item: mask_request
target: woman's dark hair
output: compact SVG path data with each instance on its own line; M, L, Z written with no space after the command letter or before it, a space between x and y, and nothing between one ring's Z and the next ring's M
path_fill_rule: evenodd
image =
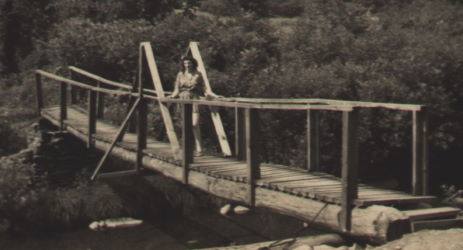
M183 63L184 61L188 61L192 62L193 69L197 70L198 64L197 60L190 55L186 56L184 56L181 58L181 62L180 64L182 72L186 71L185 70L185 67Z

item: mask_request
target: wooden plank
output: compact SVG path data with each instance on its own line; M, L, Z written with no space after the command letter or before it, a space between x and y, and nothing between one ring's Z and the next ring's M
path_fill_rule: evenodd
M101 179L102 178L108 178L123 177L135 175L140 173L136 170L125 170L123 171L108 172L100 173L98 177Z
M154 87L159 97L165 97L165 93L162 85L158 71L151 46L149 42L142 42L140 45L140 70L142 69L143 61L143 54L145 56L148 66ZM180 147L171 116L168 107L162 102L158 101L163 119L168 138L172 148L172 152L176 160L181 160Z
M461 218L459 219L448 219L436 220L422 221L418 221L412 222L412 232L415 232L427 229L428 230L432 230L430 229L436 230L440 230L454 228L463 228L463 219Z
M137 154L136 159L136 167L139 172L143 169L143 151L147 146L147 105L146 101L143 97L143 96L140 90L140 98L136 100L138 101L139 100L138 108L137 125L137 146L136 150ZM129 116L131 116L129 113L127 119L127 124L133 119ZM125 129L122 130L125 131Z
M98 92L97 95L97 116L99 119L103 119L104 117L105 101L104 103L105 95L105 94L101 92ZM99 81L97 81L96 85L98 88L102 88L102 83Z
M341 203L342 207L341 219L341 223L344 231L349 231L351 228L351 213L353 202L358 196L358 188L357 184L358 170L358 137L357 133L358 127L358 109L356 108L350 112L343 112L342 145L342 185L343 187Z
M210 110L212 119L219 143L222 151L225 156L231 156L232 154L227 138L222 122L220 115L217 109L211 107ZM193 57L198 63L198 70L202 75L205 87L207 92L212 92L212 91L206 71L205 66L199 51L198 43L193 41L189 43L189 48Z
M428 191L428 164L427 141L427 116L426 111L424 108L420 111L413 111L413 124L412 133L413 137L412 146L412 193L416 195L425 195Z
M366 206L375 204L379 205L386 204L400 204L407 203L428 202L433 202L437 200L437 197L433 196L403 196L403 197L381 198L365 198L367 199L362 198L356 199L354 203L361 206Z
M192 104L182 104L182 141L183 139L182 148L182 161L183 175L182 179L184 184L188 184L188 174L190 165L193 161L193 134L192 111Z
M460 209L452 207L438 207L436 208L419 209L413 210L409 210L401 211L404 213L408 216L410 220L414 221L418 220L433 219L440 218L451 217L455 218L461 211Z
M245 126L244 109L236 107L235 110L235 155L238 161L239 160L245 160L246 154L245 128Z
M320 169L320 116L319 111L315 110L307 110L307 171L319 171Z
M259 167L260 163L259 154L259 123L258 110L254 109L246 109L245 112L246 141L246 160L248 172L247 178L249 183L249 205L254 206L255 202L255 184L257 179L260 179L260 171Z
M94 147L94 141L93 134L96 133L96 92L89 90L88 91L88 133L87 148L89 149L93 149Z
M36 81L36 100L38 112L39 115L40 113L42 108L44 107L43 102L42 85L42 77L40 74L36 73L35 75Z
M67 87L66 83L62 82L60 82L60 129L63 130L65 129L64 124L64 120L68 119L67 118Z

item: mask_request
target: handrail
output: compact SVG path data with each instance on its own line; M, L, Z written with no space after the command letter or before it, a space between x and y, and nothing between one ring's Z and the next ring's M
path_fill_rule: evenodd
M134 93L126 91L112 90L104 88L99 87L95 87L91 85L84 83L79 82L62 77L57 75L40 70L35 70L36 73L52 79L60 82L64 82L71 85L83 88L89 90L106 93L116 95L121 95L132 96L136 97L139 95L136 93Z
M233 101L229 101L226 99L222 100L222 98L212 100L200 99L177 99L167 98L149 97L145 97L149 99L158 100L162 102L173 103L183 103L203 105L207 106L226 107L240 108L263 109L286 110L320 110L343 111L351 111L353 107L349 106L338 105L312 104L291 104L269 103L245 103Z
M74 66L69 66L68 68L72 71L79 74L83 75L91 79L102 82L103 83L112 86L129 90L132 90L132 85L131 87L129 83L126 83L116 82L102 77L81 69ZM144 92L152 94L157 95L157 91L150 89L143 89ZM166 91L164 92L166 93L170 93L172 92Z
M72 71L80 74L92 79L99 81L108 85L112 86L129 90L133 89L132 88L129 83L121 83L109 80L94 74L84 70L78 68L74 66L69 66L68 68Z
M364 108L384 108L397 110L410 111L420 111L424 105L410 104L388 103L375 102L355 101L340 100L319 98L292 98L288 99L274 98L258 98L236 97L232 97L230 98L225 98L231 101L235 101L253 103L273 103L296 104L319 104L342 105L347 105Z
M353 107L370 108L382 108L406 111L421 111L424 105L408 104L383 103L356 101L350 101L329 99L313 98L288 99L270 98L247 98L241 97L219 98L212 100L204 100L206 99L194 100L163 98L147 95L146 99L156 100L169 103L187 103L212 106L225 107L251 108L260 109L307 110L313 109L316 110L351 111ZM76 86L94 91L117 95L125 95L138 96L138 94L126 91L121 91L92 86L88 84L75 81L41 70L36 70L37 73L52 79L70 84ZM70 65L70 69L82 74L110 85L130 90L130 86L114 82L97 76L91 73L84 71ZM156 90L143 89L143 92L157 94Z

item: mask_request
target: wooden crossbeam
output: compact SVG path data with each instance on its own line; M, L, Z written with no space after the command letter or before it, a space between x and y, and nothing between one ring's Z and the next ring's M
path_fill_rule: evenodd
M223 125L220 115L216 107L211 107L210 110L212 119L214 126L218 139L222 152L226 156L231 156L232 154ZM207 75L203 60L199 51L198 42L190 42L189 46L189 50L194 58L198 61L198 70L202 75L204 81L205 87L208 91L212 91Z
M162 85L157 67L154 57L154 54L151 46L149 42L142 42L140 46L140 69L143 69L143 58L147 59L146 60L154 87L157 93L158 97L165 97L165 93ZM173 154L176 160L180 160L181 158L179 141L175 132L173 122L168 108L165 104L160 101L158 101L166 130Z

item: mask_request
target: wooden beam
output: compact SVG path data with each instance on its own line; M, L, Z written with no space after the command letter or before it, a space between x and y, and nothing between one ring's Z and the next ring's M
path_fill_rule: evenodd
M427 127L427 114L426 109L423 108L421 111L414 111L413 115L412 136L413 134L412 143L412 193L415 195L423 195L427 194L428 190L428 185L429 173L428 164Z
M93 136L96 131L96 107L97 103L96 101L97 97L96 92L89 90L88 91L88 131L87 148L89 149L93 149L94 145L94 140Z
M242 161L246 159L246 155L245 124L245 113L243 108L240 108L236 107L235 110L235 155L237 159L238 160Z
M188 176L190 165L193 161L193 136L192 113L192 104L182 104L182 143L182 167L183 169L182 180L184 184L188 184Z
M438 207L434 208L420 209L411 210L407 210L403 211L409 218L409 219L413 221L422 220L442 218L455 218L461 211L460 209L452 207Z
M77 104L78 100L77 102L77 90L76 86L72 85L71 86L70 94L71 98L70 102L73 106L73 104ZM71 70L70 75L71 80L75 80L75 73L72 71Z
M427 229L428 230L441 230L453 228L463 228L463 218L458 218L460 219L452 219L432 220L418 221L412 222L412 232L414 232Z
M61 123L60 127L62 131L64 128L64 120L67 119L67 84L64 82L60 82L60 115Z
M341 218L342 231L350 231L352 224L352 210L354 201L358 196L358 137L357 133L358 127L358 108L354 108L354 110L350 112L343 112L342 145L342 192L341 203L342 207Z
M40 115L41 110L44 106L43 103L42 86L42 77L40 74L36 73L35 75L36 79L36 99L38 112Z
M118 141L119 136L120 137L124 130L128 122L135 111L137 109L141 99L137 99L135 103L127 116L120 127L114 139L109 147L105 153L97 166L94 171L91 177L91 181L95 180L101 168Z
M245 112L246 140L246 151L247 173L247 180L249 185L248 196L248 201L249 205L254 206L255 204L255 196L256 180L261 178L260 171L259 146L259 123L258 110L254 109L246 109Z
M104 118L104 112L105 104L104 100L105 98L105 94L102 92L98 92L97 95L97 118L102 119ZM100 81L97 81L96 86L99 88L104 88L104 87Z
M137 157L136 166L138 171L142 170L143 168L142 160L143 156L143 150L146 149L147 141L147 107L146 100L143 99L143 97L140 97L140 101L138 109L137 124ZM131 120L129 117L129 121Z
M164 89L163 88L158 71L154 57L154 52L153 54L152 48L149 42L142 42L140 45L140 69L143 64L143 55L145 56L148 66L154 87L157 92L158 97L165 97ZM171 116L168 108L165 104L160 101L158 101L166 130L172 149L173 154L176 159L179 160L181 159L180 151L180 147Z
M222 152L225 156L231 156L232 154L228 141L219 112L218 111L217 107L210 107L211 116L217 136ZM198 64L198 70L202 75L205 87L207 91L212 91L203 60L199 51L198 42L190 42L189 47L191 53L193 57L197 60Z
M308 110L307 113L307 171L320 171L320 115L319 111L315 110Z

